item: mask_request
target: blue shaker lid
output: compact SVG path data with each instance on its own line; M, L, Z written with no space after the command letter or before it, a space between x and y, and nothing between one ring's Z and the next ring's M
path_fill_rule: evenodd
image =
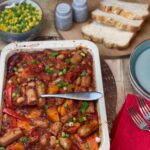
M73 0L73 5L77 6L78 7L82 7L86 5L87 4L87 0Z
M58 4L56 8L56 12L59 14L64 16L71 12L71 8L69 4L65 3L60 3L62 4Z

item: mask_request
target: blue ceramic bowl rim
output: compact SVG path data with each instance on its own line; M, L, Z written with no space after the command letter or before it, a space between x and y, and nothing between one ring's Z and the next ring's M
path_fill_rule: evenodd
M0 33L8 34L12 35L16 35L17 36L21 35L32 32L35 28L41 24L42 24L42 23L44 16L44 15L43 11L41 7L38 3L33 0L28 0L30 1L38 6L42 14L42 17L38 24L33 28L32 29L25 32L20 33L10 32L4 32L0 30ZM4 3L8 4L6 3L11 2L11 0L7 0L5 1L0 4L0 6L6 4ZM13 4L13 1L12 2Z
M136 46L133 51L130 57L129 64L129 76L131 83L132 84L134 88L136 87L138 90L138 91L135 89L139 94L143 95L145 97L150 99L150 93L145 90L140 84L136 78L136 76L135 76L133 71L131 70L133 64L134 67L133 63L134 65L133 60L134 58L136 53L138 50L139 49L144 45L147 43L150 43L150 39L147 39L143 41ZM140 52L135 59L137 59L142 52Z

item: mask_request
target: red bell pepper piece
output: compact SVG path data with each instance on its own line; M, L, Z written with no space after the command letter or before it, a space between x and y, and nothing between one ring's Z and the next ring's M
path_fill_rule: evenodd
M78 129L80 127L80 123L76 122L77 123L74 123L73 127L69 127L65 130L69 133L75 133Z
M79 76L78 75L76 72L70 71L66 74L66 81L70 83L71 83L75 80L77 80L75 79Z
M3 108L2 112L3 110L3 113L5 113L17 119L31 123L31 120L18 114L14 111L11 109L7 108Z
M6 106L10 108L13 108L12 101L12 97L13 87L12 83L7 83L6 86L5 94L6 98Z
M44 64L43 63L39 63L38 66L38 68L42 69L40 70L43 71L44 69Z
M12 127L15 128L17 127L17 122L16 118L12 117Z

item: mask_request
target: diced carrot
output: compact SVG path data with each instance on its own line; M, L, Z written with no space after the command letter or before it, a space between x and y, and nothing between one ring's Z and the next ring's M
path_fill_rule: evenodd
M98 143L96 141L96 134L94 134L92 135L87 138L87 142L90 150L98 150Z
M30 118L35 119L39 117L40 117L41 113L42 113L41 109L32 109L28 116Z
M69 133L75 133L78 129L80 127L80 123L77 122L75 123L74 124L71 128L70 126L68 129L65 130Z
M58 86L54 84L50 84L48 87L48 92L47 90L48 94L56 94L58 92L59 88Z
M63 105L59 107L59 112L61 116L64 116L66 114L66 110L64 106L65 105Z
M19 76L23 78L27 78L32 77L32 75L28 69L23 69L19 74Z
M33 129L33 125L32 127L28 122L24 121L22 121L18 120L17 123L17 127L18 127L26 131L29 131Z
M47 111L47 114L49 118L52 122L59 122L60 120L59 115L57 109L57 107L55 106L51 106L53 107L49 107Z
M59 108L59 112L61 116L63 116L69 112L67 110L72 108L73 104L73 101L71 100L66 100L64 104L60 106L62 107Z
M40 80L48 82L51 80L51 76L43 72L36 74L36 77Z
M14 143L16 144L12 144L5 149L7 150L25 150L24 145L21 143Z
M75 87L75 85L73 84L69 84L67 87L67 91L69 92L73 92L73 91Z

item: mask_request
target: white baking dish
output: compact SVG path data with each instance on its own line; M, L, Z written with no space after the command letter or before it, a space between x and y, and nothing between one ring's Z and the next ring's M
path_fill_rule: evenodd
M64 41L46 41L30 42L14 43L7 45L2 51L0 61L0 67L1 71L0 76L0 108L2 108L3 98L3 89L5 78L5 74L7 61L10 56L17 52L24 51L29 51L27 52L36 51L40 51L46 49L58 50L67 49L74 49L79 46L88 47L86 48L90 49L90 52L93 57L94 63L94 71L96 83L96 90L103 93L103 87L101 71L100 62L99 53L98 49L95 44L89 41L85 40L66 40ZM106 115L105 102L104 97L100 99L97 104L98 104L97 107L100 118L101 118L100 121L102 124L102 142L100 147L99 150L109 150L109 138L107 120Z

